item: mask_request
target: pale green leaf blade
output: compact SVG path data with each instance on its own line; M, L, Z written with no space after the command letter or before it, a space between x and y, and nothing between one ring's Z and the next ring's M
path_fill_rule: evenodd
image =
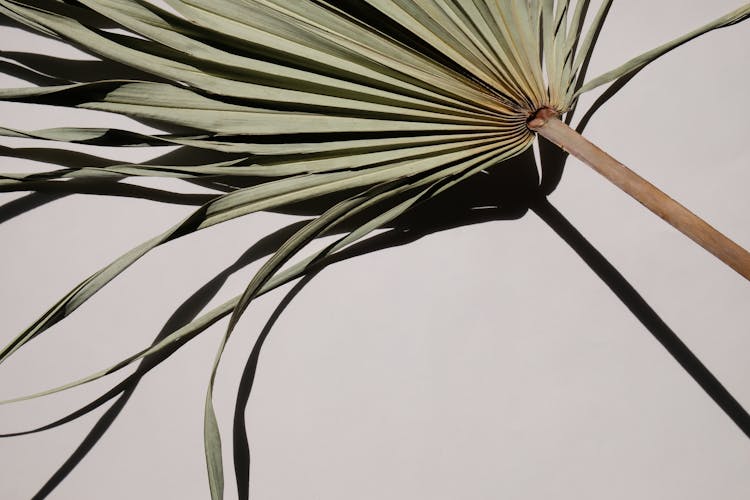
M750 4L746 4L723 16L667 43L644 53L632 59L620 66L591 80L582 86L573 96L577 96L628 75L639 70L672 50L708 32L733 25L750 18Z

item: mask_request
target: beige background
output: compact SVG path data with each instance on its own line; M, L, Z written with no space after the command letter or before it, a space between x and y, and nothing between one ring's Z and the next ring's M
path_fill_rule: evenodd
M247 415L252 453L252 497L258 499L492 499L496 498L742 500L750 498L750 443L568 246L532 213L519 220L492 222L434 234L413 243L353 259L328 268L304 288L279 319L265 345ZM694 40L641 73L590 123L588 137L750 249L747 95L749 23ZM573 160L551 201L619 270L745 406L750 408L750 284ZM148 344L176 307L263 235L296 218L261 213L213 228L154 251L69 318L0 367L0 399L36 391L95 371ZM203 334L146 377L113 427L49 498L59 499L206 498L208 494L202 450L202 413L207 377L223 324ZM0 224L0 340L7 341L80 280L136 244L164 230L193 208L131 199L73 195ZM741 5L741 1L630 0L615 2L590 73L594 75ZM69 455L100 416L103 410L46 433L0 441L0 499L30 498ZM229 438L236 385L251 344L288 287L253 304L230 342L217 382L217 406L224 435L228 498L235 498ZM49 422L108 389L110 380L68 393L0 409L0 431L19 430ZM101 113L77 113L18 104L2 104L0 125L29 129L62 125L143 126ZM63 47L5 28L0 34L4 50L42 50L63 56L82 57ZM212 305L237 294L258 265L234 274ZM36 168L27 162L2 158L3 172ZM128 160L147 159L153 151L130 150ZM123 155L107 148L91 148L95 154ZM2 140L4 145L31 146L29 141ZM0 205L21 195L0 194ZM23 84L4 76L3 87Z

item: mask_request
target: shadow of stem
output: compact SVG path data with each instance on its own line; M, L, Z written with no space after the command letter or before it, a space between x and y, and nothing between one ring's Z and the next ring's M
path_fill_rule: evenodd
M697 357L623 276L548 200L544 199L533 205L532 210L570 246L589 267L610 289L651 334L739 428L750 439L750 415Z

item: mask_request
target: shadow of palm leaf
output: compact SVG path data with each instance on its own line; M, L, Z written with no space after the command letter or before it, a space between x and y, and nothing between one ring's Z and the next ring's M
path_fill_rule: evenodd
M249 498L250 472L250 448L244 415L252 390L263 344L270 334L275 322L293 299L315 275L334 263L381 250L411 243L428 235L458 227L486 222L519 219L531 210L549 225L593 270L654 337L738 426L746 435L750 436L750 416L629 283L543 196L533 154L529 153L477 176L406 214L392 224L391 229L355 244L321 261L301 280L284 297L258 336L244 368L237 394L234 413L233 448L236 481L240 500ZM173 353L193 336L170 348L145 358L134 372L89 404L43 427L23 432L2 435L4 437L37 432L65 424L115 399L113 403L64 463L39 490L34 498L45 498L81 461L114 422L136 389L143 376ZM162 328L155 342L194 319L216 294L231 274L254 262L275 252L285 240L308 221L302 220L282 228L258 241L233 263L218 274L181 304ZM323 211L330 202L317 206L317 211ZM308 204L304 210L315 213L314 206ZM338 228L342 233L350 228Z
M442 227L427 227L418 223L419 217L411 221L412 225L394 228L390 231L373 237L336 256L337 261L395 246L407 244L435 232L461 226L491 221L512 220L521 217L530 209L551 228L588 266L607 286L623 304L738 427L750 439L750 415L711 372L645 300L625 277L556 209L540 191L535 192L527 192L529 198L516 198L505 210L498 207L471 210L457 213ZM294 298L299 294L307 283L333 261L326 260L292 288L278 305L260 333L247 360L241 379L235 404L233 438L234 467L239 500L249 500L251 456L245 414L255 379L262 347L275 323ZM433 205L424 209L429 213L450 206L436 200Z
M519 194L525 190L530 197L537 184L537 175L532 156L528 155L524 158L533 162L519 160L508 162L498 173L489 173L482 179L470 180L464 185L458 186L455 191L428 203L394 222L391 230L358 243L318 264L316 272L328 265L347 259L392 247L406 244L433 233L467 225L497 220L510 220L522 217L528 209ZM224 269L195 292L179 306L162 328L155 342L194 319L216 294L231 275L251 264L274 253L289 237L310 220L301 220L283 227L255 242L233 263ZM0 435L6 437L42 431L59 426L92 411L113 398L132 382L136 381L157 364L171 355L177 349L171 349L146 357L136 371L95 401L52 423L30 431ZM501 208L498 204L497 191L508 191L508 197ZM339 228L338 232L342 233L351 230L348 226ZM351 221L350 226L355 226L358 221ZM325 210L326 206L320 206L319 211ZM494 206L489 204L494 197ZM441 217L434 217L437 212Z
M444 196L395 221L390 231L370 238L320 262L316 268L290 291L260 334L243 375L238 398L238 409L242 406L239 402L249 396L258 356L264 340L268 335L274 322L283 309L314 275L330 264L387 248L407 244L432 233L465 225L503 219L518 219L528 211L522 193L531 196L538 184L538 175L531 153L477 178L469 180ZM61 426L86 414L117 398L107 411L103 414L75 450L39 490L33 498L46 498L75 468L94 446L121 413L143 376L179 349L191 337L170 348L144 359L134 372L92 402L49 424L27 431L4 434L0 437L9 437L39 432ZM302 220L284 227L256 242L232 264L218 274L183 302L164 325L153 342L157 342L177 329L193 320L216 294L229 276L252 263L275 252L290 236L308 221ZM239 445L246 433L237 431L235 435L236 472L239 486L245 484L243 477L249 477L249 448ZM317 206L317 211L324 211L330 202ZM235 419L235 427L240 430L244 424ZM311 211L313 206L307 203L306 210ZM498 192L506 194L503 198L498 198ZM338 230L344 232L350 228L345 227Z

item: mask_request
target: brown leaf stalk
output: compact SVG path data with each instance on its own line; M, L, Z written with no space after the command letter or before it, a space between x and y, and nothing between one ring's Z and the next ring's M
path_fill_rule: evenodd
M707 250L748 280L750 280L750 253L653 185L600 149L561 121L554 110L546 108L537 112L528 122L528 127L591 167L640 203Z

